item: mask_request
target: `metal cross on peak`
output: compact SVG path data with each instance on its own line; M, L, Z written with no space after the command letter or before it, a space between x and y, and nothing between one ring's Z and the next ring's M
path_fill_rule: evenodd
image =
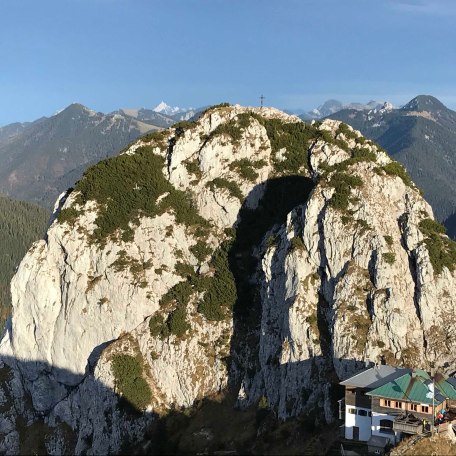
M262 94L260 97L260 107L263 108L263 102L265 98Z

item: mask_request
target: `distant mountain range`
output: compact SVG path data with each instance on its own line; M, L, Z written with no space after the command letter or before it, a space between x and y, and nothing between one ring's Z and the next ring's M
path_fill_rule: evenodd
M321 105L307 112L296 112L299 116L301 118L306 121L315 119L321 119L331 115L344 109L364 110L379 109L386 103L372 100L365 104L357 102L353 102L346 104L334 99L330 99Z
M449 109L434 97L421 94L400 108L395 109L390 105L385 105L381 108L362 110L346 108L329 115L329 118L340 120L361 131L363 135L376 141L395 159L404 164L415 183L423 189L425 198L432 206L436 217L445 224L450 235L456 238L456 112Z
M142 108L138 109L122 109L117 112L131 117L146 123L163 128L167 128L177 122L184 120L189 120L207 107L202 107L197 109L191 108L186 109L177 107L172 107L161 101L155 108L151 109Z
M192 108L188 108L172 107L167 104L162 100L156 107L151 110L155 112L162 114L171 118L178 121L181 120L187 120L196 115L197 113L202 111L206 107L198 108L199 109Z
M59 194L77 181L88 166L117 153L131 142L147 132L168 127L180 120L187 120L204 108L187 110L179 108L171 108L163 102L153 109L121 109L109 114L94 111L80 104L74 103L51 117L43 117L33 122L23 123L14 123L0 128L0 192L18 199L30 201L51 208Z

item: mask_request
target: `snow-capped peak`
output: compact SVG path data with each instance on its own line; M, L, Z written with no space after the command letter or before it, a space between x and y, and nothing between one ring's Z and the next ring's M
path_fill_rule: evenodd
M161 101L153 110L154 112L161 113L167 115L173 115L186 110L184 110L178 107L172 107L167 104L163 101Z
M382 108L383 110L389 112L393 110L394 108L393 104L387 101L385 101Z

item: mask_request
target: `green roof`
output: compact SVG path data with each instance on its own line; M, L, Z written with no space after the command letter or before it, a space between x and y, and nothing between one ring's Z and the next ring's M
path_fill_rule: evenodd
M452 400L456 400L456 391L454 379L450 379L454 381L450 382L445 380L446 379L440 379L436 381L436 385L437 387L441 392L444 396Z
M392 381L386 383L371 391L366 394L385 398L427 404L432 404L433 400L432 395L432 380L428 373L417 368L413 373L408 373ZM452 399L456 399L456 388L443 377L439 376L438 381L435 382L434 393L434 400L436 405L440 404L447 398Z

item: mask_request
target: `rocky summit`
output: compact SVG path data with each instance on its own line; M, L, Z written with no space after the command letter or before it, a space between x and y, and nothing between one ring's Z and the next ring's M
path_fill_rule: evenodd
M384 150L342 122L331 120L310 124L274 109L222 105L206 110L196 122L182 122L165 131L146 135L121 153L88 169L72 191L60 197L45 239L35 243L23 259L12 282L13 313L0 347L0 453L16 453L38 448L49 453L99 454L118 453L128 444L142 442L149 425L167 414L191 408L197 401L219 394L234 394L239 410L258 404L273 411L281 420L305 415L317 424L334 422L336 415L336 384L372 362L427 368L433 363L447 373L456 371L456 278L456 247L433 217L432 210L401 165L391 159Z

